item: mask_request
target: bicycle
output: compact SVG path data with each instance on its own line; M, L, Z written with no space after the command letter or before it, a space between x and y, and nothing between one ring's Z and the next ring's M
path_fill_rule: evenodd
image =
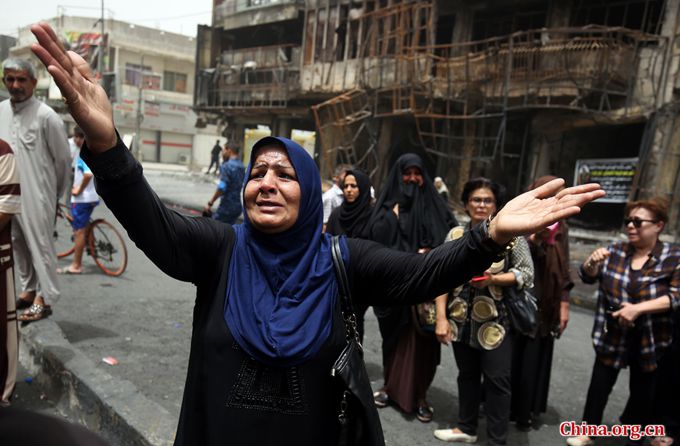
M125 271L128 259L127 250L124 240L119 231L115 229L113 225L103 218L89 220L86 236L86 251L93 259L98 267L108 276L120 276ZM54 242L58 258L63 258L72 254L75 250L73 234L71 223L73 218L67 205L59 203L56 214L56 221L54 233Z

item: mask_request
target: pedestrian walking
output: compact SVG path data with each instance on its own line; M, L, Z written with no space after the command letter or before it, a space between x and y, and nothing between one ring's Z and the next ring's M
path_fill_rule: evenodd
M376 204L371 222L371 229L375 235L375 240L391 248L411 253L424 252L440 245L449 229L458 223L438 195L420 157L414 154L405 154L398 159L388 175L384 188ZM427 391L433 379L440 360L440 347L433 334L423 334L416 325L411 307L382 307L378 306L373 308L378 319L382 342L384 386L373 394L377 407L385 407L389 402L393 402L406 413L414 412L420 421L429 422L433 415L433 408L427 401Z
M240 197L245 171L245 167L239 157L238 147L234 146L225 145L221 153L223 161L220 167L220 179L217 187L213 195L204 208L204 214L210 214L215 201L219 198L220 202L217 211L211 216L216 220L233 225L242 212L242 206Z
M596 356L583 414L583 422L599 426L610 393L622 368L630 369L629 400L620 418L621 423L645 426L654 422L654 398L660 361L671 345L673 328L671 311L680 309L680 271L677 266L680 262L680 249L678 245L660 241L659 237L668 219L667 203L661 198L628 202L625 207L625 227L628 241L614 243L608 247L596 249L580 267L579 274L584 283L599 283L597 306L592 334ZM593 444L594 440L586 436L568 438L567 445L580 446Z
M92 172L80 156L80 150L75 153L74 180L71 192L71 213L72 219L71 224L73 231L74 248L73 259L71 263L68 267L57 269L58 273L63 274L82 274L82 258L86 243L86 236L91 216L94 209L99 203L99 199L95 189ZM76 145L80 149L84 141L84 135L80 127L74 128L74 140Z
M54 218L58 200L68 185L71 160L67 136L62 119L49 107L34 97L33 93L37 82L33 66L26 60L10 58L3 62L3 79L11 98L0 103L0 139L4 139L13 149L19 169L22 193L21 213L15 216L12 232L15 265L19 282L20 292L17 309L29 308L18 316L19 321L29 322L36 321L52 314L52 306L58 299L60 295L57 279L56 256L53 240Z
M343 384L329 372L347 342L338 299L338 281L334 273L331 235L322 234L323 212L320 177L314 161L300 145L286 138L265 137L254 145L243 194L245 213L243 225L225 225L208 218L184 216L165 207L144 180L141 167L116 134L107 94L92 76L86 61L73 52L66 53L48 23L31 26L39 42L31 48L52 73L69 106L70 112L87 136L82 155L96 176L98 192L141 250L164 271L176 279L193 282L197 286L189 367L175 445L262 444L292 444L301 445L338 444L341 433L356 435L355 445L385 445L375 408L361 404L367 395L370 402L370 383L365 382L348 395ZM461 241L435 249L425 256L394 251L366 240L339 238L342 263L346 265L351 295L375 303L399 305L415 303L462 282L502 253L515 236L534 232L556 220L576 213L581 205L604 194L596 184L567 189L552 200L541 198L562 184L558 180L512 200L490 223L469 232ZM346 414L361 426L361 430L341 431ZM357 364L352 376L367 377L362 364Z
M574 285L570 275L569 262L569 241L567 221L560 221L540 232L527 237L534 266L534 287L533 292L538 301L537 324L536 332L529 334L516 333L513 346L512 391L512 406L510 419L515 421L518 429L528 431L536 422L539 415L546 412L550 382L554 345L554 341L562 335L569 320L569 293ZM529 191L557 178L553 176L543 176L530 185Z
M446 345L452 343L454 355L459 371L458 379L459 411L457 426L452 429L439 429L433 432L436 438L450 442L472 443L477 441L477 432L482 391L482 377L486 412L488 445L506 445L511 400L512 330L507 309L503 300L511 286L520 291L533 286L534 271L528 244L524 238L518 238L516 244L504 258L467 283L437 298L437 324L435 332L439 341ZM447 235L447 241L455 240L492 218L503 205L503 191L500 185L486 178L474 178L464 185L461 199L470 218L468 226L454 228Z
M210 174L210 170L214 167L214 172L216 175L219 171L220 165L220 156L222 149L220 144L220 140L217 140L211 151L211 161L209 166L205 174Z
M12 217L21 211L19 173L14 153L8 144L0 139L0 288L0 407L9 405L15 386L18 366L19 342L15 302L16 296L15 292L13 268L13 258L11 236Z

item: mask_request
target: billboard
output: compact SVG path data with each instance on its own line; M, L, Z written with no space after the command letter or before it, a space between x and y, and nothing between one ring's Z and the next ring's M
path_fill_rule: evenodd
M597 200L596 203L624 203L628 201L638 164L638 158L610 158L608 159L581 159L576 161L574 177L574 185L578 185L592 182L600 184L602 188L606 193L605 197Z

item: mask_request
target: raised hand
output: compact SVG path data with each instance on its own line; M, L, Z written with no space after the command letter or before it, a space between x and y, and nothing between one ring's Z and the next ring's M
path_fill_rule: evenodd
M580 212L582 206L593 200L603 197L606 193L595 183L582 185L559 190L564 184L564 179L555 179L535 189L520 195L510 201L502 208L491 222L489 232L494 241L500 244L504 244L510 241L513 237L535 233L557 221L574 215Z
M53 30L47 23L42 22L31 26L31 30L39 42L32 45L31 49L47 68L48 72L52 75L65 100L71 115L83 131L87 142L88 148L96 152L102 152L116 145L117 137L113 121L112 108L106 93L93 76L90 66L83 58L71 51L66 51Z
M610 256L610 251L606 248L598 248L592 253L584 263L583 267L587 275L593 277L597 275L605 260Z

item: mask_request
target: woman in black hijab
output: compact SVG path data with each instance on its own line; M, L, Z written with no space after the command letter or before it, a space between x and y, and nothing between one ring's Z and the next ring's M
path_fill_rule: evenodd
M423 253L441 244L450 228L457 225L456 220L440 197L424 167L422 160L418 155L409 153L401 156L390 171L384 188L376 204L370 226L375 240L391 248L406 252ZM411 307L374 307L382 338L384 387L373 394L377 407L385 407L391 400L407 413L414 412L420 421L429 422L432 418L433 410L426 400L426 393L433 379L440 360L440 348L435 338L429 334L422 334L413 319Z
M371 182L369 176L363 171L359 169L352 169L347 172L342 184L344 199L343 204L331 212L326 228L327 233L333 235L345 235L352 238L370 239L370 219L373 209L373 199L371 195ZM369 306L357 299L353 299L353 304L357 322L357 328L362 344L364 335L364 315Z
M342 188L344 196L344 201L341 206L333 210L328 220L326 232L333 235L346 235L351 238L371 239L369 222L373 209L373 200L371 196L371 182L369 177L366 173L359 169L352 169L347 172L342 184Z

